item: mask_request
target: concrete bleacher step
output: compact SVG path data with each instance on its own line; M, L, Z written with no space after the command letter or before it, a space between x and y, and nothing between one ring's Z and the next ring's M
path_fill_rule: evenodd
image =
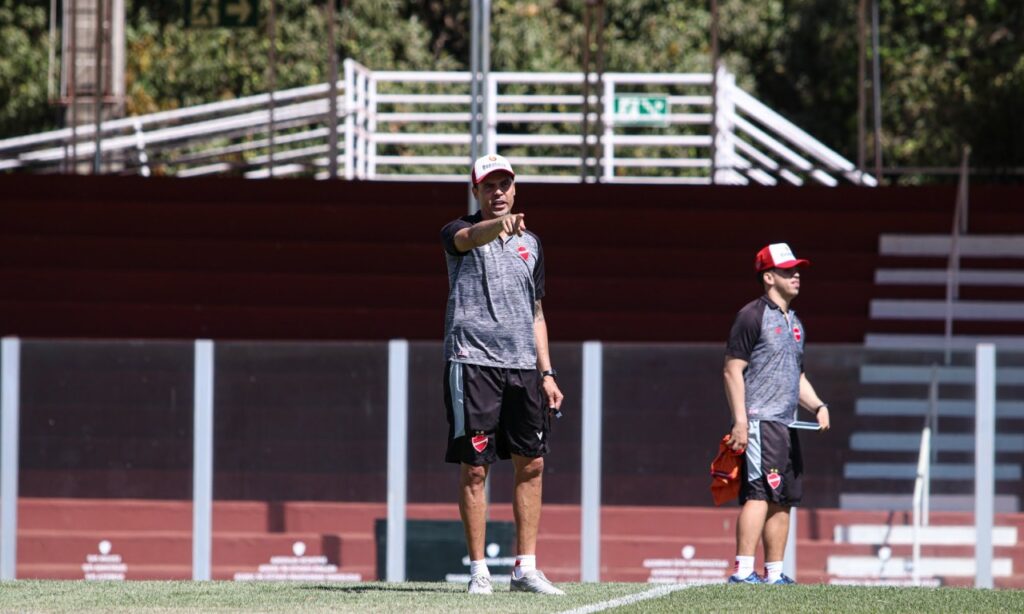
M914 543L914 526L881 524L852 524L850 525L837 525L834 529L834 542L839 543L878 545L906 545ZM976 531L973 525L930 525L918 528L918 539L922 545L944 545L973 546L976 542ZM1016 546L1018 542L1018 526L993 526L992 540L993 546Z
M156 564L127 564L124 580L155 581L180 580L192 580L192 564L182 565ZM83 570L81 564L63 563L37 563L23 564L19 563L17 569L19 578L44 580L49 579L83 579ZM211 580L232 581L240 571L236 565L211 565ZM356 575L363 580L376 578L376 567L356 565L339 568L340 573ZM242 574L257 569L240 570ZM309 579L296 579L295 581L312 581Z
M933 376L933 367L925 365L875 364L865 364L860 367L860 382L867 384L930 384ZM939 384L953 384L974 386L976 377L974 367L935 365L934 370ZM998 366L996 372L996 378L1000 385L1024 385L1024 368Z
M858 431L850 436L850 449L858 451L884 451L918 453L921 442L921 434L912 432ZM932 436L932 447L937 452L951 451L962 452L973 452L975 448L975 437L971 434L950 434L941 432ZM995 452L1000 453L1024 453L1024 434L995 434Z
M944 320L947 316L947 305L945 300L913 300L873 299L870 303L870 317L874 319L927 320ZM975 301L957 300L952 302L952 316L956 321L966 320L1017 321L1024 320L1024 302L994 301Z
M885 559L874 556L854 556L832 555L829 559L826 571L830 575L848 578L900 578L909 576L913 559L903 556L895 556ZM922 556L920 560L920 575L925 576L936 576L944 578L959 577L973 580L976 573L975 559L971 556L947 557L932 556L928 557ZM997 556L992 559L992 574L994 578L1011 578L1014 574L1014 565L1011 559Z
M890 480L897 481L901 480L912 481L916 478L917 465L916 461L902 463L896 462L848 462L844 464L844 479L854 479ZM973 463L941 463L932 463L930 473L932 481L954 480L974 483L975 468ZM994 476L996 481L1019 481L1022 475L1021 464L996 463L994 469Z
M25 530L18 533L18 563L82 563L87 555L98 553L98 543L105 540L112 544L112 552L121 556L128 564L190 564L192 555L192 531L131 531L95 530L77 531ZM215 565L232 565L241 570L269 562L271 556L290 556L297 541L304 544L308 556L323 555L336 564L369 564L375 561L375 543L371 533L240 533L214 531L211 556Z
M952 243L950 234L932 235L920 234L912 235L883 233L879 238L879 254L887 256L929 256L946 257L951 253ZM1024 235L994 234L990 235L966 235L958 237L958 248L962 257L1009 258L1024 258Z
M889 268L880 268L875 271L875 283L879 285L938 286L945 287L948 281L949 274L946 269ZM966 269L959 271L956 277L957 282L962 286L983 286L1024 287L1024 272L1019 271L996 269Z
M929 410L929 400L919 398L862 398L857 399L855 406L855 413L860 416L926 416ZM964 399L938 399L937 408L939 417L950 417L973 418L975 407L975 401ZM996 400L996 418L1018 419L1024 418L1024 401L1012 400Z
M869 333L865 335L864 345L870 349L917 350L932 351L944 351L947 345L946 340L942 334L911 334L889 333ZM1019 351L1024 350L1024 335L962 335L954 334L949 344L953 350L964 351L973 351L978 344L985 343L990 343L996 346L997 350L1008 350Z

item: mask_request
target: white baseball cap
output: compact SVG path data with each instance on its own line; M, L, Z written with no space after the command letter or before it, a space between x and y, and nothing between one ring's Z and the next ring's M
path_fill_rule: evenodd
M493 172L502 171L509 173L514 180L515 174L511 165L505 157L495 154L489 154L479 158L474 162L471 173L471 180L473 185L477 185Z

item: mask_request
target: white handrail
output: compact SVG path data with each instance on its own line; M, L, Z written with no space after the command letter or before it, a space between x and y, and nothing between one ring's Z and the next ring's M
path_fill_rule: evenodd
M603 181L611 183L749 183L802 185L809 181L831 186L844 178L856 184L873 185L873 178L860 175L855 166L737 87L733 76L723 70L716 106L712 105L710 73L604 73L599 81L596 74L570 73L489 72L484 119L488 146L530 167L520 174L520 181ZM259 160L288 160L287 172L319 176L320 145L331 137L324 130L335 123L325 116L335 106L345 135L338 152L346 179L392 179L405 174L409 179L464 181L468 163L469 73L464 71L374 71L349 58L344 61L344 77L337 83L338 105L327 104L330 90L327 83L103 122L97 139L92 125L81 126L74 135L70 129L0 140L0 170L75 170L76 162L69 159L69 143L76 160L91 156L98 142L112 172L133 172L189 175L234 171L260 177ZM590 106L587 122L599 127L586 137L598 153L581 160L583 111ZM615 102L623 96L656 98L661 104L626 111ZM601 166L600 179L578 173L578 167ZM589 105L584 105L584 80L604 87L589 92ZM719 147L711 147L711 123L718 125ZM272 123L268 105L274 103Z
M931 444L931 428L927 425L922 429L921 446L918 457L917 472L914 487L913 499L912 562L912 580L915 585L920 585L921 579L921 533L924 502L924 486L929 479L929 460Z
M954 215L950 238L950 251L947 266L947 275L944 338L945 351L944 356L946 365L951 364L952 354L952 340L954 313L954 304L959 298L960 248L960 235L966 233L966 225L968 190L969 175L968 164L970 153L970 146L964 146L962 157Z

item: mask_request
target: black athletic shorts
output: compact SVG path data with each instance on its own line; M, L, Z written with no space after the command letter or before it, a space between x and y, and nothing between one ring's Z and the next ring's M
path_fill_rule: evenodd
M529 457L542 457L548 452L548 436L550 429L550 419L542 391L539 373L534 369L514 369L449 362L445 366L444 397L449 428L446 462L479 466L491 464L498 459L508 459L514 454Z
M748 500L762 500L785 506L799 505L802 497L802 476L803 468L798 435L797 431L780 422L750 420L748 443L743 459L739 499L740 506Z

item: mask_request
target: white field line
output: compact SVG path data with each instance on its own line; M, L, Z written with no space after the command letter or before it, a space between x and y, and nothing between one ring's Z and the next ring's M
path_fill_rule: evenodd
M603 611L618 607L630 605L638 602L661 597L676 591L685 589L690 587L688 585L678 584L662 585L657 588L643 592L585 606L571 610L561 612L558 614L589 614Z

